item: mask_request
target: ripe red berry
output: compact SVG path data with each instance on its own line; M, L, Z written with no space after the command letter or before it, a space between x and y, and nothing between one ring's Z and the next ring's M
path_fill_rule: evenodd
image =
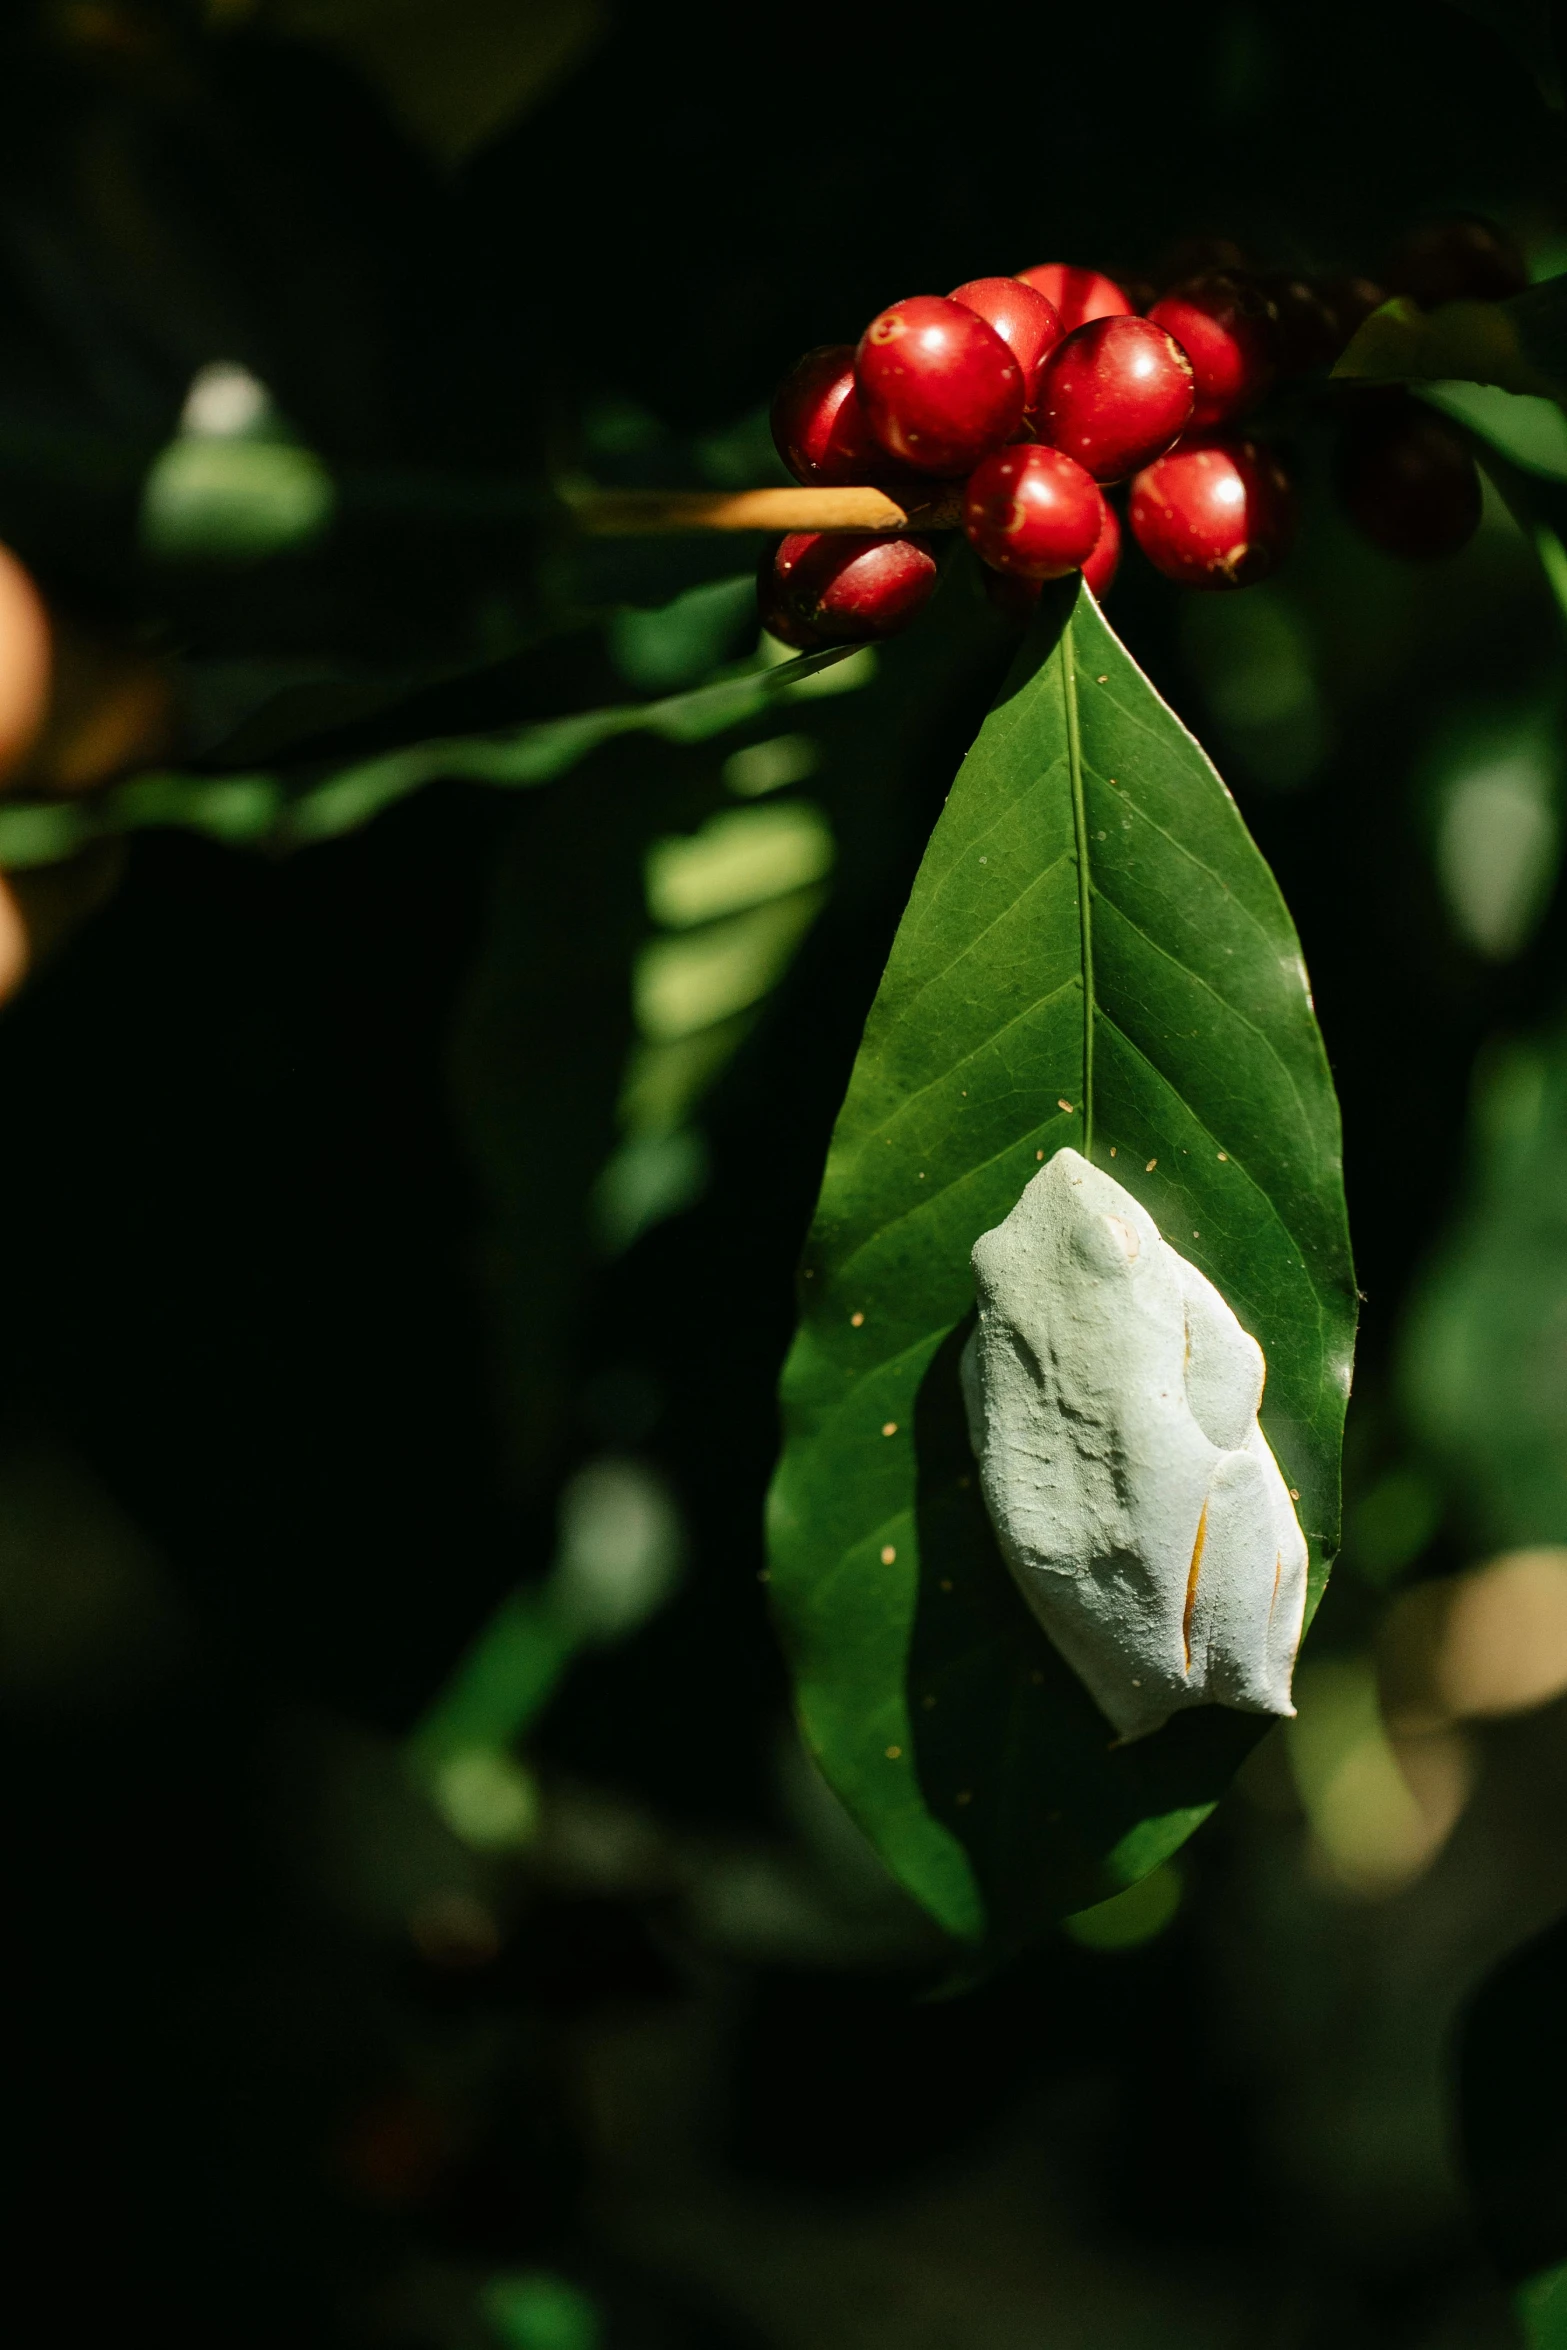
M1134 538L1157 570L1182 584L1203 589L1250 586L1271 574L1287 551L1294 531L1295 500L1287 475L1270 449L1255 441L1214 434L1193 435L1137 475L1131 490L1129 517Z
M1023 372L1025 388L1025 412L1032 412L1043 362L1066 332L1054 305L1036 289L1015 278L989 277L970 281L952 291L948 299L970 309L987 322L1012 352Z
M1082 567L1084 579L1102 604L1108 594L1118 572L1122 548L1122 536L1119 520L1113 506L1104 499L1100 535L1089 557Z
M872 641L895 633L916 618L936 586L937 564L930 542L924 538L842 533L799 533L788 535L762 563L759 575L759 602L763 627L800 650L833 643Z
M1405 238L1390 258L1386 282L1391 293L1407 295L1427 309L1455 299L1501 300L1521 291L1528 282L1527 266L1520 248L1506 231L1477 216L1457 216L1428 223Z
M834 486L870 482L889 471L887 456L871 435L855 388L852 345L825 345L806 352L781 382L771 408L772 437L781 458L797 480L808 486Z
M1036 406L1036 425L1042 439L1071 455L1099 481L1115 481L1145 465L1174 441L1190 420L1194 396L1193 368L1184 351L1162 327L1142 318L1118 315L1092 321L1068 335L1046 362Z
M1025 387L1022 369L1002 338L973 309L936 296L915 296L883 311L863 334L855 358L855 380L872 432L888 454L922 472L949 477L966 474L986 453L1015 437L1024 417Z
M1020 625L1026 625L1037 607L1044 582L1012 572L998 571L987 566L981 573L989 603ZM1095 547L1081 567L1083 578L1102 603L1112 586L1119 564L1122 543L1120 525L1114 509L1100 492L1102 503L1101 529Z
M1277 368L1277 321L1270 301L1255 283L1237 276L1215 274L1189 280L1162 296L1150 309L1147 317L1171 334L1190 359L1197 389L1191 424L1202 430L1252 407L1272 380Z
M1363 535L1386 552L1412 560L1429 560L1456 553L1472 538L1482 515L1482 494L1478 472L1463 435L1452 422L1404 394L1366 401L1347 429L1335 463L1335 481L1346 510Z
M1063 263L1045 263L1017 273L1018 281L1040 292L1057 310L1065 334L1097 318L1130 314L1135 306L1121 286L1102 272Z
M1040 580L1064 576L1089 561L1101 533L1104 503L1101 491L1080 465L1057 450L1028 442L995 452L978 466L968 482L964 507L964 529L977 554L993 568Z

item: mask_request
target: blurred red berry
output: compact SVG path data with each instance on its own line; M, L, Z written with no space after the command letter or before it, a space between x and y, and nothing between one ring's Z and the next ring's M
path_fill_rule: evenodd
M807 352L783 378L771 407L772 436L780 457L797 480L808 486L835 486L869 482L890 470L887 456L871 435L855 388L852 345L825 345Z
M1070 333L1045 363L1036 410L1036 425L1042 439L1072 456L1100 482L1117 480L1147 464L1176 439L1190 420L1194 398L1193 368L1184 351L1164 329L1150 320L1120 315L1095 320Z
M1039 264L1017 273L1018 282L1028 285L1049 300L1057 311L1065 334L1097 318L1130 314L1135 306L1121 285L1099 271L1062 263Z
M1240 414L1255 404L1277 373L1277 319L1270 301L1255 282L1235 276L1215 274L1189 280L1162 296L1147 313L1150 321L1164 328L1178 342L1192 364L1196 393L1191 422L1199 430Z
M1303 277L1287 272L1268 273L1260 282L1273 305L1277 322L1278 373L1282 379L1294 379L1330 366L1345 342L1334 310L1321 290Z
M1340 349L1346 346L1363 322L1388 299L1386 290L1374 281L1359 275L1342 275L1318 281L1318 291L1334 319Z
M1154 283L1162 293L1194 277L1215 274L1249 273L1249 257L1241 246L1230 238L1211 235L1194 235L1175 240L1163 248L1154 267Z
M1250 440L1207 433L1192 436L1137 475L1132 485L1129 516L1133 537L1158 571L1181 584L1199 588L1230 588L1255 584L1276 569L1293 539L1296 501L1287 475L1269 447Z
M788 535L762 563L759 576L759 607L764 628L801 651L833 643L869 641L894 634L917 617L936 585L937 563L928 539L843 533L799 533Z
M1024 374L1026 413L1033 408L1040 375L1046 357L1062 339L1065 329L1053 304L1031 286L1015 278L989 277L970 281L952 291L949 299L970 309L987 322L1012 352Z
M938 296L916 296L887 308L863 334L855 358L856 384L871 430L887 454L921 472L950 477L966 474L988 451L1013 439L1022 423L1025 404L1024 373L1002 337L972 309Z
M1097 485L1078 463L1055 449L1026 443L998 451L983 461L968 481L964 507L964 529L977 554L993 568L1040 580L1060 577L1086 564L1100 537L1105 502Z
M1349 423L1337 454L1334 479L1344 506L1360 532L1382 551L1412 560L1430 560L1457 553L1473 537L1482 516L1482 492L1478 472L1464 436L1454 424L1413 398L1397 394L1365 403Z
M1427 309L1455 299L1501 300L1522 291L1529 279L1522 251L1508 232L1477 216L1456 216L1428 223L1405 237L1388 260L1387 283L1390 293L1406 295Z

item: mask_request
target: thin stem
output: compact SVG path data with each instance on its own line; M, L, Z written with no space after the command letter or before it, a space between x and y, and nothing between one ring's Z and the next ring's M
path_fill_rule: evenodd
M1092 1158L1094 1099L1094 986L1088 836L1075 665L1073 622L1077 598L1075 593L1060 639L1061 672L1078 879L1080 951L1084 1005L1083 1068L1084 1158Z
M842 531L895 533L953 529L961 524L962 492L958 486L932 483L930 498L903 504L870 486L819 489L794 487L725 492L646 490L584 490L568 493L566 503L579 528L590 534L617 536L722 531Z

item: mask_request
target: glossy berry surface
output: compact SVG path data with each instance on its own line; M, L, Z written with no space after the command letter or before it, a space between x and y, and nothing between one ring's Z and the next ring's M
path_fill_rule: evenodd
M1458 552L1473 537L1482 516L1482 491L1476 466L1459 428L1416 400L1398 394L1368 401L1364 414L1352 420L1336 456L1335 481L1342 502L1361 534L1385 552L1411 560L1432 560Z
M952 291L948 299L974 311L1002 338L1022 369L1025 389L1025 412L1032 411L1044 362L1066 332L1054 305L1034 288L1015 278L989 277L968 282Z
M1272 452L1262 444L1230 435L1197 434L1138 474L1131 487L1129 518L1133 536L1154 567L1170 579L1194 588L1233 588L1257 583L1277 568L1294 536L1295 500L1287 475Z
M1459 216L1428 223L1404 239L1390 258L1387 273L1388 291L1408 296L1427 309L1455 299L1502 300L1523 290L1529 279L1522 250L1508 233L1487 220L1472 216Z
M1124 289L1115 281L1099 271L1062 263L1043 263L1017 273L1018 281L1040 292L1056 309L1065 334L1097 318L1131 314L1135 306Z
M782 381L772 404L770 419L774 445L795 479L808 486L836 486L869 482L891 470L885 453L871 435L855 388L852 345L822 345L804 354Z
M798 533L787 536L770 556L764 557L759 576L759 607L764 628L800 650L834 643L870 641L896 633L916 617L936 587L937 563L928 539L844 533Z
M1046 362L1036 406L1036 426L1042 439L1073 457L1100 482L1118 480L1139 469L1172 444L1190 421L1195 393L1192 365L1174 339L1154 322L1133 316L1114 316L1092 321L1068 335Z
M963 528L979 556L992 568L1040 581L1060 577L1085 565L1095 549L1102 529L1105 501L1097 485L1078 463L1055 449L1026 442L991 454L973 473L965 493Z
M971 309L942 297L916 296L888 308L873 321L860 340L855 359L856 383L871 430L885 451L897 461L925 473L948 477L966 474L990 450L1013 439L1024 421L1025 387L1022 370L1000 335Z
M1114 509L1101 492L1102 512L1100 535L1091 553L1082 566L1083 576L1097 599L1103 602L1113 584L1119 568L1122 549L1122 535L1119 519Z
M1150 321L1167 329L1192 362L1196 393L1191 422L1200 430L1242 413L1259 399L1277 372L1277 320L1270 300L1255 283L1237 276L1216 274L1192 279L1163 295L1148 312Z

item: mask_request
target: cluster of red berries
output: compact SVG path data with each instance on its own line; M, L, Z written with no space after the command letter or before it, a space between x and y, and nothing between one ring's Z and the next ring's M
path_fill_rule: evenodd
M857 346L827 345L805 354L782 383L771 410L774 441L794 478L811 487L876 486L910 507L962 482L962 524L1002 603L1031 604L1043 582L1079 571L1102 599L1120 563L1121 528L1105 487L1128 481L1127 518L1134 540L1158 572L1189 588L1231 588L1265 579L1287 553L1295 529L1296 493L1273 444L1241 426L1270 389L1326 370L1386 290L1360 278L1321 283L1252 271L1235 249L1217 248L1159 295L1057 262L897 302L872 321ZM1465 543L1480 519L1480 483L1462 433L1398 391L1351 394L1336 472L1349 515L1378 546L1410 557L1448 553ZM764 626L797 649L888 635L914 617L935 587L936 554L929 538L829 532L792 534L763 562L759 589ZM1493 299L1523 283L1522 264L1488 223L1440 222L1407 241L1388 274L1390 286L1428 304L1469 293Z

